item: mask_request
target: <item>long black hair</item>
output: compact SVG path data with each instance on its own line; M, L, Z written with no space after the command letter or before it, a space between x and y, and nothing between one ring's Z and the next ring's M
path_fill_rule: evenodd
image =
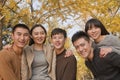
M45 28L40 24L37 24L33 26L30 31L30 35L32 35L33 30L38 27L41 27L44 31L46 36L47 34L47 32ZM31 37L30 40L29 45L35 44L34 43L34 41ZM45 43L46 39L45 39L43 43Z
M89 29L90 28L94 25L96 27L100 28L101 30L101 35L106 35L110 33L106 30L106 29L104 25L103 26L102 22L97 19L91 18L93 19L88 20L85 26L85 33L86 31L86 34Z

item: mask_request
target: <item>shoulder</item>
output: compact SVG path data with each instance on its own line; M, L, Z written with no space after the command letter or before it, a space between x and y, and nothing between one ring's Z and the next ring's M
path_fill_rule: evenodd
M26 45L28 46L25 46L24 50L28 50L32 48L32 44L31 46Z
M24 52L27 53L33 52L33 45L29 46L28 45L24 48Z
M112 61L116 59L120 60L120 55L114 52L110 52L112 53L108 53L105 57L104 59L108 61Z
M120 45L120 40L117 36L111 35L107 35L105 39L106 39L107 42L110 46L110 44L115 45Z
M3 55L7 55L8 53L8 56L10 52L11 54L11 50L2 49L0 52L0 56Z
M49 49L54 49L54 48L51 44L47 43L48 44L44 44L44 48Z
M111 34L110 35L106 35L106 38L104 39L111 39L109 40L113 39L111 40L116 39L120 39L118 37Z
M76 59L74 55L73 55L71 56L70 56L66 58L68 62L76 62Z
M12 58L13 54L10 54L13 52L10 50L2 49L0 52L0 60L7 60L11 58Z

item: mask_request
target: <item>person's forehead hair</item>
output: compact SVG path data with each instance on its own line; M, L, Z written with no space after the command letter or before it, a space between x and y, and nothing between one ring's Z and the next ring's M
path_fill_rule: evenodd
M74 42L82 38L87 41L89 42L90 40L89 36L88 35L88 34L83 31L79 31L75 33L72 37L72 42L74 45Z
M91 28L94 26L95 27L99 27L101 30L101 25L102 25L100 21L96 19L92 18L93 19L88 20L85 26L85 32L86 32Z
M53 35L62 34L66 39L67 35L67 34L65 30L60 28L56 28L54 29L53 29L51 33L51 38Z
M12 32L13 34L16 30L16 29L20 28L28 30L29 34L30 32L30 31L27 25L23 24L18 24L14 26Z
M43 25L39 24L36 24L31 28L30 33L32 35L34 29L38 28L39 27L43 29L46 35L47 35L47 32Z

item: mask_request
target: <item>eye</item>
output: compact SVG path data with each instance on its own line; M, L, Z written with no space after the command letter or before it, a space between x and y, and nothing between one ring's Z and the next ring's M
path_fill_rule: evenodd
M81 47L85 46L84 42L83 44L80 44Z
M45 35L45 32L40 32L40 34Z
M54 37L53 35L52 39L56 39L55 35Z
M88 30L92 30L93 27L89 26Z
M38 35L38 33L33 33L34 35Z
M29 36L29 33L25 33L24 36Z
M18 32L17 35L20 36L21 34L22 33Z

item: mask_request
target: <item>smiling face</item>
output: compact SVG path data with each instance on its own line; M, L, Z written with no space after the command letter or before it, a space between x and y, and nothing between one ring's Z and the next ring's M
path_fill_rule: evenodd
M51 40L52 38L52 43L55 48L55 49L59 50L64 48L64 46L66 39L62 33L57 34L53 35L52 34Z
M19 28L14 29L16 30L12 33L12 38L14 42L14 44L13 45L17 47L22 48L28 43L29 39L29 35L30 37L29 33L30 32L26 29L18 27Z
M93 25L93 26L89 28L87 32L88 34L93 40L98 41L100 40L98 39L100 39L102 35L101 34L101 29L100 28Z
M81 38L77 39L77 40L73 42L73 44L76 50L80 55L82 57L86 59L89 58L91 51L91 42L86 41L84 38Z
M37 27L33 29L32 34L32 39L33 39L35 44L41 44L39 45L43 44L46 38L46 34L44 30L40 27Z

